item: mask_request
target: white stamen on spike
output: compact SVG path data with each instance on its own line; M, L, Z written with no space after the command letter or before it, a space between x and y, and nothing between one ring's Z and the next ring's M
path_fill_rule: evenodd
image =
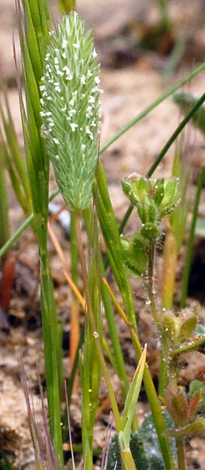
M75 130L75 129L79 126L75 123L70 123L70 125L73 133Z
M71 116L71 117L76 114L76 110L75 109L71 109L69 112L69 116Z
M88 119L92 116L93 112L92 111L92 107L90 106L88 106L86 114L86 116Z
M93 139L93 134L90 130L88 126L86 126L86 132L90 138L92 141Z
M63 70L66 74L67 81L68 80L72 80L73 76L70 71L70 70L66 65L65 67L64 65Z
M92 104L95 103L95 98L92 96L91 95L88 101L88 102Z
M85 75L82 75L81 78L81 84L84 85L85 85L86 81L86 79Z
M65 38L62 43L62 48L64 49L68 46L68 42Z

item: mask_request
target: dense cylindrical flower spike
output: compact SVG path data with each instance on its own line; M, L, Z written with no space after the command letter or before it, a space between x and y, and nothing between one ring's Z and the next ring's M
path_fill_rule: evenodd
M40 88L41 96L42 134L45 138L47 151L53 165L58 186L64 198L70 209L78 211L82 211L88 208L91 201L93 183L98 157L99 116L100 112L99 101L99 66L96 59L97 55L93 43L92 32L85 34L84 24L79 18L77 12L73 11L69 16L64 16L56 31L50 34L50 41L45 59L45 70Z

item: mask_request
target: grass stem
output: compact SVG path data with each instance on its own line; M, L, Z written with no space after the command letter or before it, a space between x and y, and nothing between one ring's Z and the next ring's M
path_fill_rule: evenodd
M72 372L74 364L79 342L80 337L79 316L79 304L75 295L72 291L71 312L71 318L70 341L70 369ZM75 229L75 224L73 218L73 214L71 214L71 226L70 235L71 257L71 265L72 279L73 283L77 286L78 282L78 256L76 236ZM73 390L73 395L77 394L78 386L78 377L77 374L74 381Z
M122 432L122 427L121 420L115 397L114 391L111 382L109 374L102 351L99 335L97 329L93 311L90 295L89 288L88 274L86 264L84 251L82 243L81 235L80 222L80 215L75 212L75 226L80 259L83 279L85 291L87 304L87 309L90 323L98 354L99 359L108 390L109 395L117 429L119 434L121 430Z

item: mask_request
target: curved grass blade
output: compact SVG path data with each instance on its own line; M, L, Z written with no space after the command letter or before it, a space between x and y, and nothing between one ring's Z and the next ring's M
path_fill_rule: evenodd
M63 462L60 403L61 369L60 351L61 347L61 335L59 329L54 296L53 285L51 278L47 246L48 198L49 166L48 156L45 151L41 133L39 83L42 73L42 67L46 50L46 43L48 39L48 11L45 0L22 0L23 12L23 18L20 9L20 4L18 0L17 7L19 18L19 32L22 55L22 62L26 101L26 106L24 106L21 89L19 88L21 113L30 186L34 211L34 227L38 242L41 265L41 287L42 317L44 340L49 418L51 437L60 462Z
M198 214L198 210L201 194L202 191L205 178L205 166L203 165L201 169L197 188L197 191L193 213L192 221L190 231L189 239L187 249L187 253L184 272L183 278L182 291L180 306L181 309L185 308L188 286L189 275L190 273L191 261L193 250L194 238L197 219Z

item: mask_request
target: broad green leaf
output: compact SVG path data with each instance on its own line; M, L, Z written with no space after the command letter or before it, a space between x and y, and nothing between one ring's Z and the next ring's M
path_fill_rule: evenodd
M197 316L192 316L183 323L180 329L179 336L178 334L178 339L179 343L181 343L189 340L191 335L194 331L197 325Z
M165 467L159 445L155 426L151 412L145 418L141 427L138 431L131 435L130 443L130 447L136 466L139 470L165 470ZM110 445L108 457L107 470L122 470L120 448L118 438L118 436L114 436L112 440ZM174 425L173 421L168 412L163 413L163 414L166 425L168 429L173 429ZM170 442L172 450L175 459L176 461L176 452L175 439L170 438Z

